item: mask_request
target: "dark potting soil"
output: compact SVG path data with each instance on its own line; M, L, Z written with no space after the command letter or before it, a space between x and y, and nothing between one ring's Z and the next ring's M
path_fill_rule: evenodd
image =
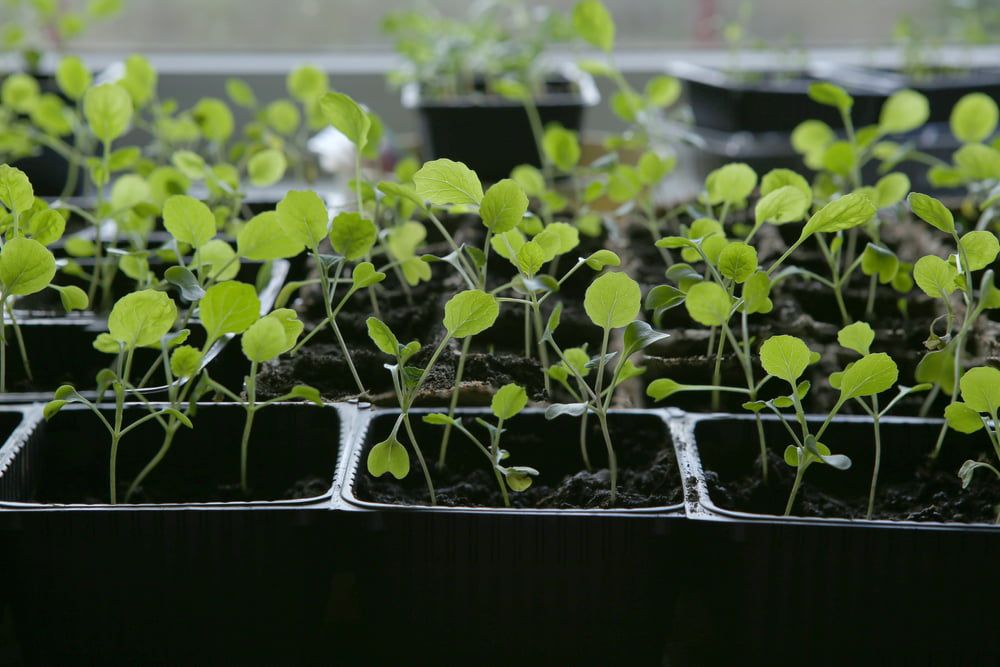
M136 491L129 502L134 504L183 502L188 503L268 501L303 499L321 496L327 492L330 487L330 480L310 475L297 480L280 493L262 495L251 488L245 493L238 483L220 483L213 487L206 488L202 483L188 483L183 479L171 479L168 483L147 480ZM100 504L108 502L107 491L102 494L86 497L81 502L88 504ZM118 488L120 503L124 498L131 480Z
M879 480L872 519L908 521L991 523L995 521L1000 500L1000 483L986 475L978 476L968 488L963 490L956 470L930 466L917 469L910 480ZM721 508L761 514L779 515L783 513L795 476L795 469L787 465L777 453L769 450L769 477L767 485L763 483L758 462L750 475L723 483L715 472L705 471L705 477L712 500ZM793 516L862 519L866 517L868 499L867 492L850 494L831 494L810 483L809 470L805 475L792 511Z
M358 389L338 344L320 343L307 345L296 355L283 357L263 367L258 377L258 392L261 397L272 397L284 394L297 384L307 384L316 387L327 400L342 400L358 396ZM491 393L505 384L516 383L524 387L533 400L541 400L545 397L542 369L536 361L511 354L489 354L472 352L467 356L462 379L462 405L480 405L489 403ZM351 345L351 358L368 393L367 398L376 404L395 405L396 399L390 374L384 365L391 360L382 352ZM457 368L458 356L452 341L452 349L442 354L428 376L416 404L440 404L449 402ZM413 361L418 367L429 360L434 345L427 345Z
M518 430L516 417L508 426L500 447L511 451L510 464L536 467L541 474L525 492L509 491L511 506L519 508L580 509L610 509L610 473L606 467L597 467L591 472L583 470L579 450L579 421L566 418L554 423L560 425L558 438L551 427L531 434ZM674 450L659 419L633 419L623 416L621 420L611 420L609 429L619 462L618 495L614 508L632 508L666 506L681 502L683 494ZM495 477L486 460L462 434L453 431L449 447L449 464L443 469L431 468L438 505L503 508L503 500ZM358 497L367 501L403 505L428 504L426 485L414 459L410 475L400 482L388 475L376 479L368 474L362 462L355 488ZM588 448L594 466L604 466L604 444L595 418L588 425ZM434 466L441 429L416 435L422 440L429 465ZM467 417L464 426L478 436L486 435L483 428Z

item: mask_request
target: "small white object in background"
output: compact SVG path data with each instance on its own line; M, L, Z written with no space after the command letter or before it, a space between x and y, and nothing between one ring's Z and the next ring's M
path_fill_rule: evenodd
M307 149L317 157L320 168L325 172L335 174L349 172L353 173L355 154L355 148L353 144L343 133L332 127L327 127L308 140Z
M98 73L95 77L94 85L99 85L107 83L114 83L121 80L125 74L125 65L124 61L117 61L110 64Z

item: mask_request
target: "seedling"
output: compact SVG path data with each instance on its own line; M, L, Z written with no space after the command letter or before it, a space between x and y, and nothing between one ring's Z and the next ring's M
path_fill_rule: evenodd
M582 417L589 412L594 413L599 422L607 453L610 476L610 505L616 503L618 469L616 456L608 427L608 415L616 389L622 382L641 375L644 369L636 366L630 360L633 355L669 335L654 330L646 323L636 319L641 307L641 293L639 285L623 272L606 273L593 281L585 295L584 308L591 321L603 331L602 342L598 355L588 362L588 366L597 368L593 388L554 340L562 308L557 306L550 317L542 337L552 348L586 395L581 402L570 404L552 404L545 410L546 419L552 419L564 415ZM621 353L609 351L611 332L625 328ZM615 360L610 382L605 384L608 363ZM585 442L581 441L581 450L586 451Z
M536 469L524 466L506 466L501 463L510 455L507 451L500 448L500 442L505 429L503 428L505 421L510 420L522 411L527 402L527 395L523 387L510 383L498 389L491 402L491 410L498 421L495 425L477 417L476 422L488 431L490 437L488 446L466 428L459 419L440 413L432 413L422 418L426 423L454 427L462 433L486 456L494 473L506 508L511 506L507 488L520 493L530 487L533 477L539 474Z
M965 349L969 333L984 310L1000 308L1000 292L994 285L994 272L990 268L1000 253L1000 242L992 231L974 230L960 236L952 213L938 200L920 193L911 193L908 200L915 215L939 230L950 236L957 251L946 259L931 255L920 258L914 265L913 276L919 288L930 297L941 301L946 309L944 332L938 333L937 328L941 318L934 322L925 345L929 350L917 367L916 377L918 381L932 383L934 387L925 401L921 414L926 414L939 391L951 396L951 405L958 401L959 379L966 369ZM951 302L955 291L961 295L962 313L961 321L957 322L959 313ZM936 458L942 446L947 427L943 426L931 457ZM983 271L979 281L979 291L975 290L974 273Z
M8 331L7 326L9 321L29 381L32 376L26 345L16 318L14 308L17 299L50 288L59 292L62 303L67 312L85 309L88 304L87 295L78 287L56 285L52 283L56 273L56 260L46 246L60 239L65 227L65 219L57 212L43 206L37 206L31 182L22 171L5 164L0 166L0 231L2 238L0 253L0 316L3 320L0 330L0 393L6 391Z
M109 482L109 500L111 504L117 504L117 462L119 447L123 438L138 426L155 419L162 424L165 417L173 417L190 429L193 425L188 417L173 407L152 409L126 426L124 422L125 396L134 390L130 380L135 351L142 347L163 348L179 338L167 338L177 319L177 307L166 293L153 290L141 290L122 297L115 305L108 318L109 332L98 336L94 346L106 350L112 346L117 346L117 358L113 367L97 374L98 394L102 396L109 387L113 391L115 402L113 421L109 422L97 404L84 397L72 385L64 385L57 389L52 400L44 408L45 419L51 419L66 403L81 403L92 411L110 434Z
M882 354L878 356L871 354L870 348L875 338L875 333L867 323L857 322L841 329L838 334L838 340L841 346L862 356L858 363L864 362L870 377L867 382L876 382L876 377L893 378L886 389L890 389L898 377L898 369L895 363L888 355ZM875 451L873 470L866 515L867 520L872 518L881 460L881 444L880 421L900 400L913 393L930 390L931 384L921 384L913 387L899 386L897 395L883 408L880 407L877 393L868 394L866 399L855 395L854 400L873 420ZM851 370L855 362L851 362L842 373L835 373L829 378L832 387L839 389L845 374L851 373L849 380L856 383L856 375ZM878 379L879 386L885 385L889 380ZM868 357L877 357L874 362Z
M998 461L1000 461L1000 431L998 425L998 412L1000 412L1000 370L990 367L974 367L965 372L961 378L959 388L962 400L951 403L944 412L947 426L961 433L970 434L985 429ZM981 468L991 471L1000 479L1000 469L985 461L966 460L958 472L964 489L971 483L976 470ZM1000 524L1000 511L996 521Z
M423 473L431 504L437 504L432 480L421 449L412 429L409 412L421 389L445 348L452 339L461 339L479 334L492 326L499 314L499 303L496 297L481 290L466 290L455 295L446 303L443 321L445 334L422 369L409 364L421 350L420 342L414 341L402 346L387 324L371 316L367 321L369 336L379 349L396 360L396 364L385 364L392 380L400 411L390 436L373 447L368 454L367 467L371 475L378 477L388 472L398 479L406 478L410 468L409 456L397 436L400 426L404 426Z

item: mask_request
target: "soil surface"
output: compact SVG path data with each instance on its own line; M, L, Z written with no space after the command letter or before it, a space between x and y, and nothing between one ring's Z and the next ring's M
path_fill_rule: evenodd
M968 488L963 490L955 469L925 467L914 471L912 478L904 481L879 481L874 508L873 519L912 521L975 523L993 523L997 517L997 509L1000 504L1000 483L986 475L977 475ZM769 479L767 485L762 482L758 462L750 475L724 482L715 472L706 470L705 477L711 498L719 508L762 514L782 515L795 477L795 471L772 450L769 459ZM810 484L808 471L803 480L792 512L793 516L864 519L867 511L868 493L849 495L832 495Z
M610 473L606 467L589 472L582 469L552 474L561 461L564 468L571 457L570 450L578 454L571 462L579 462L578 421L565 428L567 442L560 449L564 455L558 459L550 455L549 468L525 452L553 449L553 442L541 434L507 431L500 447L511 450L510 464L537 467L541 474L525 492L509 491L511 506L519 508L581 509L610 509ZM665 442L662 423L629 420L610 423L610 432L619 461L618 496L614 508L635 508L666 506L681 502L683 494L675 455L669 441ZM482 454L465 464L431 470L439 506L504 507L496 479ZM414 457L410 476L398 482L389 475L374 479L365 469L363 460L354 491L360 499L389 504L428 504L427 491ZM595 420L591 420L588 436L590 454L594 463L604 443ZM457 433L453 433L452 447L475 447ZM466 427L479 437L484 433L482 427L467 419Z
M324 495L330 488L332 481L311 474L296 481L279 494L261 494L252 488L245 494L238 483L222 483L210 489L201 484L189 484L181 480L172 480L168 485L161 481L152 480L137 489L129 503L176 503L241 502L287 500L311 498ZM83 503L103 504L108 502L106 489L103 496L94 495L84 498ZM118 490L120 502L123 501L129 485L124 483Z

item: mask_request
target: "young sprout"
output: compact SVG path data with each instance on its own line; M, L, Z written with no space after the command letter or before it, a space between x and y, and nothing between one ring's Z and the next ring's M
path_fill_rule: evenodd
M367 321L369 336L382 352L395 358L396 364L385 364L392 378L394 389L400 409L400 414L389 437L372 448L368 454L367 467L370 474L378 477L388 472L398 479L406 478L410 468L409 457L398 437L399 426L404 426L423 473L431 504L436 504L435 491L426 462L411 425L409 413L416 398L443 351L452 339L462 339L482 333L493 325L499 314L499 303L496 297L481 290L466 290L452 296L446 304L443 322L445 334L433 352L424 368L410 366L410 362L421 349L420 342L414 341L402 346L387 324L371 316Z
M108 318L109 332L98 336L94 346L105 351L111 346L117 347L117 360L113 367L98 374L98 392L100 396L110 387L114 393L115 403L113 420L109 422L98 406L80 394L70 385L64 385L57 389L52 400L45 406L44 417L50 420L66 403L81 403L93 412L108 431L111 438L109 468L109 499L111 504L117 503L117 458L122 439L131 431L146 422L155 420L164 425L164 417L172 417L188 428L193 427L190 419L173 407L159 409L149 406L146 414L127 425L123 424L126 395L135 391L130 379L134 354L138 348L161 348L177 341L179 337L167 338L177 319L176 305L166 293L154 290L142 290L126 295L115 304Z
M586 385L586 379L592 369L589 365L590 358L586 351L586 346L564 349L563 359L546 370L548 377L557 381L568 394L578 403L583 403L587 394ZM580 446L581 456L585 467L588 472L592 471L587 444L588 420L589 412L584 412L581 418L580 431ZM575 386L570 384L571 376Z
M875 338L875 333L866 322L857 322L841 329L838 333L838 341L840 345L861 355L861 359L848 365L843 372L830 375L830 384L836 389L840 389L844 375L850 373L854 363L864 363L871 374L870 382L878 375L895 378L887 385L886 390L892 387L898 377L898 369L895 362L886 354L871 355L870 348ZM902 399L912 393L925 391L931 388L931 384L921 384L914 387L899 386L897 395L881 410L877 393L867 394L867 401L862 395L853 398L873 420L875 451L873 470L866 515L867 520L872 518L881 460L881 444L880 421ZM889 380L881 380L883 385Z
M965 349L968 336L984 310L1000 308L1000 293L994 285L994 271L990 268L1000 254L1000 242L994 233L983 230L972 230L960 236L952 214L939 200L921 193L910 193L908 200L915 215L951 237L957 251L946 259L931 255L921 257L913 266L913 277L918 287L931 298L940 300L946 309L944 333L936 331L940 318L933 323L925 345L929 350L917 367L916 377L917 381L932 383L934 387L925 401L921 413L925 415L940 390L951 396L950 403L958 401L959 378L966 369ZM957 322L959 314L952 303L952 296L957 291L962 297L961 321ZM936 458L943 443L947 427L943 426L931 457ZM977 292L973 274L983 270Z
M969 434L985 429L998 461L1000 461L1000 429L998 419L1000 411L1000 370L990 367L974 367L965 372L961 378L959 387L962 400L951 403L945 410L946 425L959 432ZM991 471L1000 479L1000 469L985 461L966 460L958 472L964 489L971 483L975 470L982 468ZM1000 524L1000 512L996 521Z
M505 422L511 419L521 412L527 403L527 395L523 387L513 384L506 384L498 390L491 401L491 409L498 422L494 425L478 417L475 421L488 431L490 436L488 446L466 428L459 419L440 413L432 413L422 418L426 423L446 426L451 425L467 437L486 457L494 473L506 508L511 506L507 488L521 493L531 486L532 477L539 474L536 469L524 466L506 466L501 463L510 455L507 451L500 448L501 437L505 431L503 427Z
M206 377L208 385L216 391L241 404L246 414L241 440L240 471L240 485L244 494L249 493L248 472L248 454L250 437L255 416L260 410L279 402L302 398L320 406L324 405L316 388L305 385L297 385L287 394L258 403L256 393L256 383L260 365L272 361L292 349L305 326L298 320L296 313L283 307L261 317L245 328L242 333L241 346L244 355L250 362L250 370L244 381L245 398L236 395L226 387ZM235 302L230 301L230 307L244 309L248 320L250 313L249 295Z
M616 503L618 469L616 456L608 426L608 416L616 389L622 382L640 375L645 370L634 365L630 359L634 354L669 335L654 330L644 322L636 320L641 307L641 293L639 285L623 272L600 275L588 288L585 295L584 308L591 321L603 331L602 342L598 355L588 362L588 366L597 368L593 388L554 340L554 333L558 326L561 309L558 305L550 317L542 337L552 348L585 392L583 400L575 404L552 404L545 411L546 419L553 419L561 415L582 416L589 412L594 413L599 422L607 453L610 476L610 505ZM621 353L609 351L611 332L625 328ZM614 366L610 381L606 383L607 366L614 359ZM585 451L585 444L581 441L581 449Z
M88 308L87 295L78 287L56 285L52 283L56 273L56 260L46 246L60 239L65 227L65 219L56 211L35 205L34 191L28 178L22 171L5 164L0 166L0 273L0 387L0 393L6 391L7 365L6 357L9 340L7 327L9 322L18 346L26 376L30 380L32 375L25 341L15 315L14 305L19 297L26 296L51 288L59 292L62 303L67 312Z

